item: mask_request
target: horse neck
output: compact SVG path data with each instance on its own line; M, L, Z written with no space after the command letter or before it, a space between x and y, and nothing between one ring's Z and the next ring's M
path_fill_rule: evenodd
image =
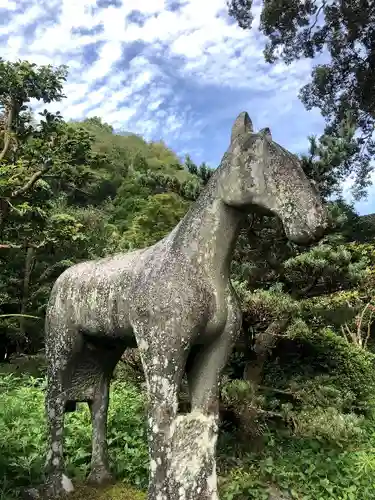
M185 255L194 266L204 268L211 277L213 275L221 279L228 280L233 252L244 217L242 213L224 203L219 195L218 182L219 176L216 170L206 187L192 207L173 232L173 247Z

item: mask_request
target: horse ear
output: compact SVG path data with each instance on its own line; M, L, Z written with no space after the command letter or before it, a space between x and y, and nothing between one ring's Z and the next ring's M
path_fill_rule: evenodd
M262 129L259 132L259 134L263 136L272 141L272 135L270 129L267 127Z
M253 127L252 122L247 112L243 112L238 115L232 127L231 138L231 143L239 137L247 133L252 133L253 131Z

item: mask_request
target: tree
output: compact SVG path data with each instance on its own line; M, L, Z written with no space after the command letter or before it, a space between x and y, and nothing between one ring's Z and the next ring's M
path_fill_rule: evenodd
M371 364L375 345L375 283L374 278L375 250L373 242L375 227L364 223L347 204L340 201L330 205L332 224L331 232L319 244L304 248L298 247L287 240L279 220L275 217L251 216L247 227L243 229L235 254L232 271L235 286L241 298L243 313L243 334L235 349L227 372L232 380L224 389L224 399L233 407L241 424L253 432L259 418L290 418L299 425L313 408L319 408L324 419L327 408L318 395L320 391L332 391L332 398L328 404L338 412L338 421L351 411L367 411L375 386L375 373ZM343 409L339 392L345 387L351 394ZM244 392L243 380L239 385L237 379L245 379L251 388ZM362 375L366 378L361 385L356 382ZM298 401L303 392L304 403L301 407ZM289 411L283 410L285 403Z
M67 69L64 65L54 68L51 65L38 67L36 64L25 61L19 61L15 63L7 62L0 58L0 112L2 125L1 130L1 135L2 147L0 153L0 161L5 159L10 152L11 144L17 142L17 137L27 134L29 127L25 126L29 118L26 105L33 99L41 100L45 103L49 103L53 101L59 101L65 97L62 91L67 75Z
M137 248L143 248L154 244L168 234L177 224L187 211L190 204L174 193L163 193L149 196L141 210L133 217L128 229L124 233L121 242L121 247L126 250Z
M65 67L37 66L24 61L10 63L0 62L0 103L3 119L0 125L0 150L2 154L0 166L0 358L16 348L19 352L34 352L43 344L43 315L52 284L62 271L78 261L99 257L126 248L153 243L168 233L184 214L210 174L209 169L201 169L201 177L184 170L175 153L162 142L148 142L133 134L123 135L115 134L112 127L96 117L79 122L66 123L59 112L51 113L46 109L38 115L32 115L29 105L30 99L39 99L46 103L64 98L62 87L67 74Z
M58 210L58 199L65 196L74 200L76 191L85 186L95 170L101 166L101 157L91 151L92 138L86 131L66 124L59 113L53 114L45 110L41 113L39 122L32 114L28 106L30 99L38 99L46 103L63 98L62 87L66 77L66 67L54 69L50 66L39 67L26 61L14 63L6 63L0 60L0 104L4 119L0 131L0 258L1 266L0 311L8 316L2 321L1 329L19 346L30 340L29 333L33 329L28 319L30 309L37 317L43 309L40 302L41 295L45 301L45 294L40 292L56 275L56 271L61 271L72 263L64 254L68 246L80 239L86 239L82 230L83 226L73 215ZM51 263L51 254L56 258ZM20 318L16 318L12 314L18 314Z
M194 175L197 175L198 171L198 167L197 166L192 160L190 156L191 155L186 155L185 160L185 167L187 170L189 172Z
M302 163L302 167L306 173L316 184L322 197L327 200L331 197L341 198L342 194L342 183L351 173L354 167L352 162L353 156L357 149L357 143L355 137L356 129L348 119L343 121L341 126L336 134L325 133L319 139L315 136L308 136L309 146L308 153L300 155L300 159ZM358 198L363 195L367 182L363 175L366 177L368 170L363 163L363 168L358 172L357 178L352 188L353 194Z
M342 175L355 174L356 180L354 194L358 197L362 195L369 182L369 175L372 169L371 159L375 152L375 143L373 139L375 120L375 7L373 2L368 0L264 0L261 18L260 29L269 38L264 53L266 61L272 63L279 59L288 64L302 57L313 58L323 53L329 54L329 61L315 66L312 73L311 82L301 89L300 97L307 109L318 107L326 121L325 137L341 138L342 134L342 123L349 121L352 128L350 135L350 146L340 160L343 169ZM252 0L228 0L229 14L235 18L241 28L250 29L253 18L251 14Z

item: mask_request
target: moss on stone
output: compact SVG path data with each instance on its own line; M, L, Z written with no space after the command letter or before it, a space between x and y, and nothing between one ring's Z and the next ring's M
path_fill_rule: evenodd
M108 486L103 488L96 488L83 485L77 485L75 492L71 495L69 495L69 500L146 500L146 493L137 490L124 483L117 483L117 484Z

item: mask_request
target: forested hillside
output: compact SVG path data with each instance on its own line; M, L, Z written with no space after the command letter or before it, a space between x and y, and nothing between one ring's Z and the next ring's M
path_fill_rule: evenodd
M18 89L4 90L1 102L3 106L2 154L0 190L1 200L1 278L0 306L2 315L27 314L41 319L8 317L3 319L2 358L15 349L19 352L33 352L41 347L43 324L41 320L52 283L65 268L80 260L98 257L114 252L152 244L161 238L177 223L208 178L210 172L204 164L198 168L188 157L184 163L163 143L148 143L136 135L116 135L110 126L93 117L81 123L66 123L59 114L54 115L46 111L39 116L33 116L23 108L31 97L46 101L60 98L62 84L65 79L64 68L55 70L34 67L25 62L13 65L2 63L2 69L11 83L12 76L20 75L24 80ZM6 129L8 113L17 113L10 130ZM49 77L57 88L52 92L48 91ZM27 78L33 79L30 89L24 90L21 85L27 85ZM19 99L15 109L11 108L12 98ZM39 96L39 85L45 87Z
M346 166L334 160L347 144L345 136L322 144L311 143L310 154L301 158L305 171L316 181L327 203L332 221L329 235L312 247L298 247L287 240L277 217L249 215L235 252L231 277L241 299L244 316L242 336L222 377L222 428L220 450L220 481L223 500L269 498L269 491L284 491L287 499L375 499L375 223L371 217L360 218L336 193ZM2 369L0 403L0 473L4 486L1 498L11 498L17 488L40 481L44 450L43 397L43 317L49 293L56 278L73 263L155 243L175 226L204 187L212 171L204 164L196 166L190 158L181 159L162 142L148 142L133 134L119 134L97 117L68 124L61 115L48 112L48 102L64 99L62 88L67 75L65 68L39 67L27 62L10 63L0 60L0 316L0 360ZM136 352L125 356L114 383L110 420L110 448L117 476L142 489L147 483L147 455L144 429L142 376ZM68 449L70 473L82 477L89 463L90 437L86 407L68 417ZM47 110L36 116L29 108L31 98L45 103ZM31 370L38 380L24 375ZM186 404L182 392L181 405Z

